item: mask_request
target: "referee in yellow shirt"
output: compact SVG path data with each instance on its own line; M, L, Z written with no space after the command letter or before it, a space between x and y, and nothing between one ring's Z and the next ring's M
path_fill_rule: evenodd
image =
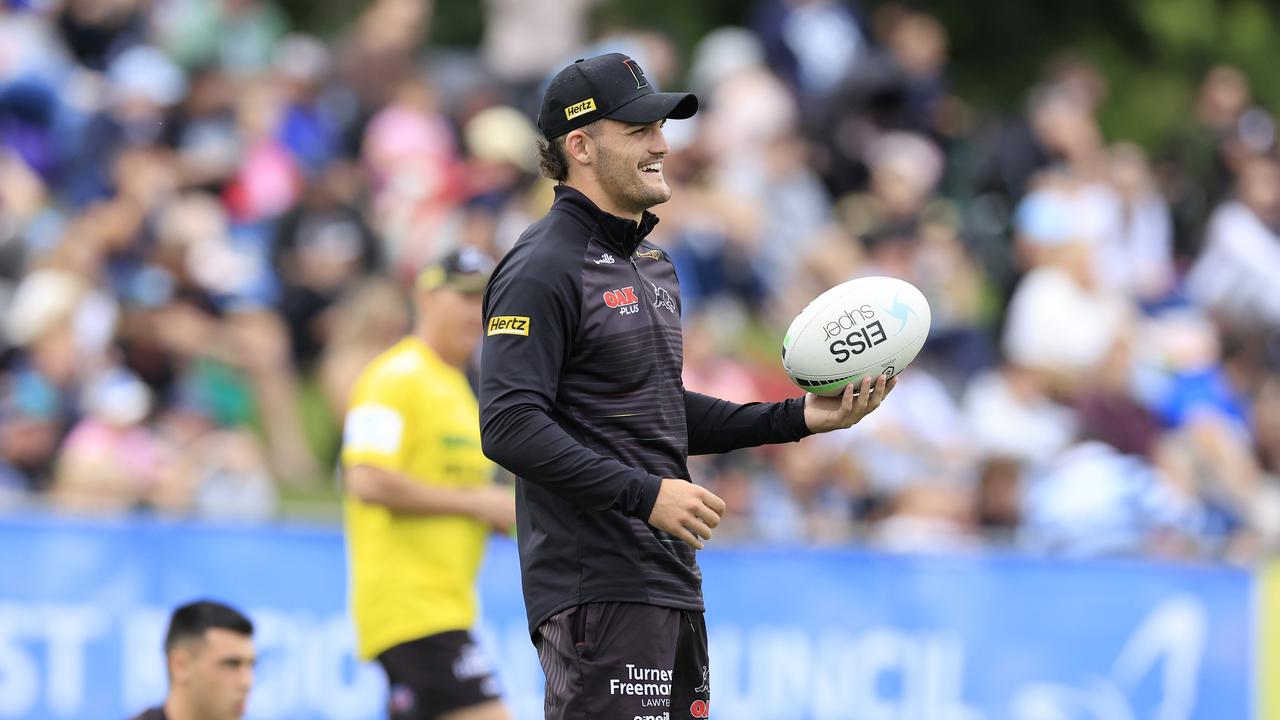
M481 253L470 249L450 254L421 273L414 288L416 320L413 332L381 355L364 370L355 385L345 422L342 454L350 597L361 658L378 660L390 681L389 716L393 720L507 720L510 716L502 701L492 666L470 633L478 615L475 581L490 531L508 532L514 524L513 494L492 484L494 468L481 452L478 404L463 370L479 341L482 328L481 295L493 264Z

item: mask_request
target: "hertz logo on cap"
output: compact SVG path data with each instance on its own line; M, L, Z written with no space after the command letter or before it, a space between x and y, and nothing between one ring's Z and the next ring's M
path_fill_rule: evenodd
M495 316L489 319L487 336L502 335L516 335L529 336L530 320L527 316Z
M589 98L565 108L566 119L572 119L576 116L596 110L596 106L594 98Z

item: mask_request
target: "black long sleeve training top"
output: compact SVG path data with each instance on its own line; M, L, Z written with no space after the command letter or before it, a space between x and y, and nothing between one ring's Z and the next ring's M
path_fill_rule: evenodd
M606 214L576 189L559 185L550 213L529 227L496 269L485 293L485 333L479 377L483 452L517 476L517 526L524 595L531 633L548 617L567 607L596 601L623 601L702 611L701 576L692 548L647 523L663 477L689 479L686 456L799 439L809 434L803 418L803 399L741 405L684 390L682 379L682 339L678 283L674 268L664 252L643 240L658 220L646 211L640 223Z

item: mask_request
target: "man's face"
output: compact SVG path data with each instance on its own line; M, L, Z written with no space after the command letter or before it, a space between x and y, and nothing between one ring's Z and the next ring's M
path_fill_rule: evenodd
M425 293L421 300L420 312L431 318L432 325L439 330L436 336L441 344L440 351L447 361L456 362L464 360L470 356L480 339L483 329L483 294L479 292L463 292L446 286Z
M251 637L220 628L209 628L201 640L184 643L175 648L172 667L174 685L188 696L203 720L239 720L244 714L247 701L253 682L256 657Z
M598 149L597 159L594 168L601 187L621 210L637 213L667 201L671 196L671 191L664 178L661 159L670 151L662 130L663 121L645 124L631 124L605 119L595 139Z

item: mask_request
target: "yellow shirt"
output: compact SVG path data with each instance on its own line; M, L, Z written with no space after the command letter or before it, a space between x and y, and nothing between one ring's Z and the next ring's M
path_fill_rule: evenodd
M383 506L363 503L348 492L344 501L350 599L357 635L357 652L368 660L395 645L440 632L470 628L477 618L475 582L489 529L482 521L455 515L413 516L396 514ZM345 467L364 465L395 472L423 484L447 487L476 487L491 483L493 468L481 451L478 404L463 372L445 363L419 339L407 337L378 357L360 374L344 424L342 460Z

